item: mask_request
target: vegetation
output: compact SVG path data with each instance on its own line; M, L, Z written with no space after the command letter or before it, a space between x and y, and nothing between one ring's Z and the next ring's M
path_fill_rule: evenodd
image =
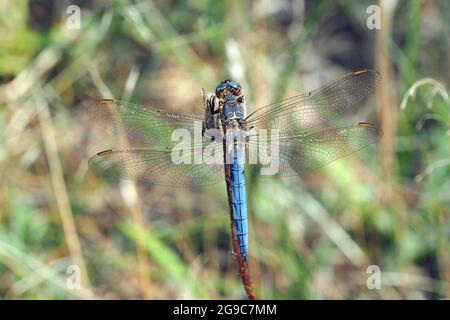
M367 120L377 123L383 132L378 144L305 176L271 180L248 172L250 266L256 297L268 299L438 299L450 297L450 137L450 100L448 95L450 62L450 1L415 0L381 1L382 29L372 30L367 27L368 7L373 1L230 1L80 1L81 29L70 28L74 12L67 13L69 1L4 1L0 3L0 182L0 297L7 299L99 298L194 299L246 298L231 249L225 183L205 188L171 188L126 182L112 184L87 169L89 156L114 145L115 140L89 119L86 110L92 98L114 98L175 111L202 114L201 87L211 91L221 79L232 78L243 84L250 109L316 88L347 73L366 67L377 69L383 78L377 92L347 122ZM381 268L381 289L370 290L366 284L370 264ZM77 289L73 271L81 274L81 289Z

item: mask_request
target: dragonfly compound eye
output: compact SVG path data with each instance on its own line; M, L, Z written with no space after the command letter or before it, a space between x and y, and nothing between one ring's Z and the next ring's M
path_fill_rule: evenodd
M235 96L240 96L242 92L240 84L238 82L230 80L226 79L228 80L224 80L217 85L215 92L216 95L219 99L223 99L228 93L232 93Z
M227 87L228 86L226 80L218 84L215 90L215 93L218 98L223 99L223 98L225 95L225 90Z
M233 91L236 96L240 96L241 94L241 89L239 88L233 88Z

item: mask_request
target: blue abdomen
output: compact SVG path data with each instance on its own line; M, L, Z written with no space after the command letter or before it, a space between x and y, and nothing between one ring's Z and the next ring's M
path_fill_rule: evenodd
M238 145L234 144L233 148L231 166L231 175L232 197L233 210L236 233L239 245L240 253L245 262L247 258L248 252L248 229L247 210L246 199L245 178L244 171L245 149L242 145Z

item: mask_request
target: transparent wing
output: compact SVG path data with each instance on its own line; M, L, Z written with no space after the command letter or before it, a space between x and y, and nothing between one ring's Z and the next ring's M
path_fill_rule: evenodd
M103 99L95 103L90 106L88 112L91 118L107 128L114 134L125 137L128 146L138 148L150 145L163 148L173 146L178 142L171 139L175 129L186 129L191 136L201 139L202 133L202 122L205 118L196 115L168 112L163 110L155 109L117 100Z
M178 187L196 186L209 185L217 183L224 179L223 154L223 150L221 145L217 143L213 146L217 161L205 161L196 159L195 156L204 151L204 146L195 147L184 149L141 149L117 151L107 150L94 155L89 161L89 167L98 173L109 178L122 178L136 180L140 180L160 185Z
M378 130L374 125L367 123L358 123L358 124L341 128L331 129L307 135L303 135L299 134L290 136L285 134L280 136L278 140L268 139L268 144L258 144L259 151L271 157L271 161L264 168L273 167L275 171L268 170L276 176L286 176L297 175L301 173L311 171L320 168L333 161L353 153L375 142L378 136Z
M249 128L253 127L258 128L272 128L279 129L280 133L297 134L295 133L309 134L323 130L324 127L336 127L342 117L342 114L356 110L355 106L372 92L380 80L380 76L376 71L365 69L358 71L352 72L322 88L317 89L309 93L286 99L280 102L263 107L250 114L246 119Z

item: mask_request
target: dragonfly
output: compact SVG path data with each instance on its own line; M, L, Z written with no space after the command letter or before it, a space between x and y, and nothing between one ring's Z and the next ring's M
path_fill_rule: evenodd
M103 99L91 105L88 110L90 117L122 138L124 146L122 150L109 149L95 154L89 161L89 166L98 173L109 177L124 178L172 187L183 187L211 185L225 180L235 234L238 240L240 257L247 262L248 253L248 225L245 171L251 164L265 176L286 176L299 175L320 168L333 161L353 153L375 142L380 132L374 124L364 121L348 125L341 125L345 114L355 112L359 105L374 89L381 79L376 70L364 69L352 72L318 89L259 108L248 114L244 91L238 82L231 80L221 81L212 93L202 93L204 113L199 115L172 112L111 99Z

